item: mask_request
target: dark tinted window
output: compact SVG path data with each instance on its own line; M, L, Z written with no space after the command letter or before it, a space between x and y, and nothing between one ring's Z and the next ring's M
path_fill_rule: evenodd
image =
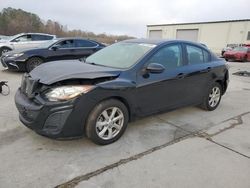
M52 40L53 38L53 36L43 35L32 35L32 40L35 41L49 40Z
M72 40L65 40L56 44L58 47L59 48L74 48L74 41Z
M248 31L247 40L250 40L250 31Z
M93 42L86 40L75 40L75 46L78 47L93 47L97 46L97 44Z
M161 64L168 69L173 69L182 66L182 53L181 46L179 45L170 45L172 46L168 46L164 47L157 52L150 58L149 63L156 63Z
M194 46L190 45L186 45L187 52L188 58L188 60L189 64L193 65L194 64L199 64L203 63L208 62L210 61L210 57L209 53L205 50L201 48Z

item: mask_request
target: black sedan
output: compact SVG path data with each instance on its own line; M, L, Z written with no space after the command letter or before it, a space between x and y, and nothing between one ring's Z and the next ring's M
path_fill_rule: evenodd
M76 59L85 58L99 50L105 47L104 45L95 41L91 40L84 39L78 38L65 38L61 39L57 39L46 43L37 48L15 51L8 52L2 55L1 60L3 67L14 70L23 71L29 72L39 65L45 62L60 60Z
M147 40L138 40L134 39L117 43L103 49L87 58L85 62L76 61L61 61L48 63L40 66L24 76L22 82L21 86L16 93L15 100L18 111L19 110L21 122L38 133L53 138L81 137L84 134L94 142L98 144L109 144L119 139L126 129L128 122L133 120L137 117L141 117L151 114L172 110L180 107L192 105L198 105L207 111L215 110L219 104L222 96L226 91L228 84L229 77L228 68L223 59L219 59L214 55L205 47L199 44L184 41L172 40L167 41L161 40L157 41Z

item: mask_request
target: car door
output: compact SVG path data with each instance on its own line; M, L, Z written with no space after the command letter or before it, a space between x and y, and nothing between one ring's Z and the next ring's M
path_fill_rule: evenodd
M21 49L28 48L32 47L31 41L32 41L31 35L27 34L23 35L22 35L11 41L10 44L13 48L13 49L17 50L15 49Z
M55 43L52 47L51 46L47 55L47 61L64 60L73 59L77 58L75 56L75 47L74 40L72 39L68 39L60 41L57 43Z
M80 59L81 58L85 58L94 53L97 49L98 46L100 46L96 43L95 42L82 39L76 39L75 42L75 51L74 53L76 58Z
M184 51L188 64L186 68L183 73L185 76L185 81L188 88L186 91L186 93L185 97L186 103L193 104L198 104L202 102L203 97L206 92L213 77L213 62L211 61L211 57L209 52L203 48L200 47L195 45L186 43L184 46Z
M185 69L185 61L183 54L182 45L178 43L165 46L160 49L149 58L145 64L143 69L137 73L137 84L136 99L139 113L144 115L168 109L172 109L184 105L185 100L183 96L185 96L187 92L188 86L186 85L186 81L183 76L183 72ZM156 74L145 71L147 66L153 63L162 64L166 69L161 73Z
M53 37L48 35L37 34L33 34L31 35L32 41L32 46L34 47L38 47L42 44L48 41L48 40L52 40Z

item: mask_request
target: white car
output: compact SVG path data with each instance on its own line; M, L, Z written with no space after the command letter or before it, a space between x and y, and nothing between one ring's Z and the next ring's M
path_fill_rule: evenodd
M22 33L13 36L1 39L0 40L0 58L2 54L11 50L14 50L28 48L34 48L39 46L43 43L49 40L52 40L56 38L56 36L54 35L45 34L41 33Z

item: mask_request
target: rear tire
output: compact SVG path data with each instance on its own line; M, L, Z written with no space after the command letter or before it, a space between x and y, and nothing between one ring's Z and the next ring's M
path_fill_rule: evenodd
M128 122L129 117L127 108L123 103L118 100L112 99L98 103L96 106L89 115L88 118L85 129L87 137L95 143L101 145L105 145L110 144L116 141L122 136L126 129Z
M27 59L26 66L26 71L29 72L31 71L38 66L43 63L43 60L41 58L37 57L34 57L30 58L28 61Z
M222 94L222 87L220 83L216 82L210 86L205 97L204 96L203 102L200 107L205 110L210 111L211 111L215 110L218 106L220 102Z

